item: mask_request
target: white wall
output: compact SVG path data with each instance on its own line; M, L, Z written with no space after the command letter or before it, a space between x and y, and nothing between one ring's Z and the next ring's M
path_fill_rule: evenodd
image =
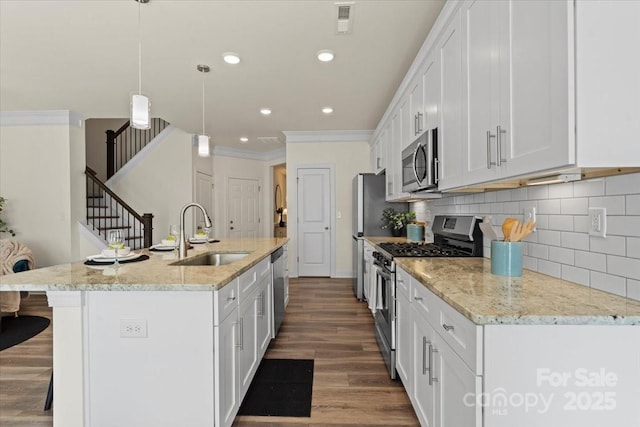
M76 221L81 220L84 214L85 196L84 159L84 132L81 119L69 111L34 112L14 113L3 112L0 130L0 194L7 199L2 217L16 232L15 238L3 233L2 238L10 238L25 244L33 251L37 268L68 262L79 257L79 237Z
M514 217L523 220L523 208L537 207L537 231L526 239L524 263L525 268L587 286L640 300L640 174L630 174L570 183L539 186L466 195L450 195L438 200L413 204L413 208L429 221L434 215L452 213L482 215L491 215L493 224L501 237L500 226L505 217ZM589 222L588 207L605 207L607 211L607 238L589 236L588 231ZM490 256L490 244L485 238L485 256Z
M268 184L273 180L269 176L270 167L263 161L215 155L214 154L213 159L214 183L214 211L213 216L214 226L214 230L213 234L218 238L228 237L228 212L227 208L228 194L228 178L254 179L259 181L262 193L260 203L261 221L262 227L260 231L260 237L272 236L272 228L271 215L268 210L273 203L271 201L273 194L271 190L264 190L272 187Z
M157 243L163 238L167 236L170 224L179 224L179 216L181 208L186 204L193 201L193 154L192 135L174 127L166 130L166 137L146 147L136 160L136 165L127 170L120 170L108 184L117 194L139 214L150 213L154 214L153 223L153 243ZM185 233L194 234L189 226L192 222L191 211L185 220L186 228Z
M352 277L352 179L357 173L370 170L370 148L367 141L361 142L335 142L287 143L286 163L287 169L287 183L288 193L287 197L288 217L288 236L291 240L289 244L289 266L292 277L297 277L298 273L296 260L297 254L297 230L295 226L297 215L296 173L297 168L316 164L335 164L335 213L335 265L333 269L334 277ZM339 211L341 218L336 218Z

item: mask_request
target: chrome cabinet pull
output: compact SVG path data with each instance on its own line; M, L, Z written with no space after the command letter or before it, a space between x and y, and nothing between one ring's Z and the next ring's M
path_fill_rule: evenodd
M244 344L244 334L243 319L241 316L240 321L240 349L243 350Z
M234 296L230 296L232 297L227 297L227 301L233 301L237 298Z
M434 159L434 169L435 167L434 176L434 181L436 184L439 183L439 168L440 162L438 158Z
M492 165L496 165L496 163L491 161L491 138L495 138L495 135L492 135L490 131L487 131L487 137L486 135L487 141L487 168L490 169Z
M434 348L432 344L430 342L429 345L429 386L433 385L433 382L438 382L438 378L433 375L434 368L433 359L433 354L438 352L438 350Z
M507 160L502 158L502 134L506 134L506 130L502 129L500 125L498 125L497 128L497 166L500 166L502 162L507 162Z
M242 338L242 334L241 330L242 326L241 320L242 322L242 318L241 318L236 322L235 322L237 326L237 338L235 346L241 349L242 347L242 342L241 344Z
M376 165L377 168L381 168L381 158L379 157L377 157L376 163L377 167Z
M423 299L423 297L414 296L414 300L417 301L422 301Z
M421 119L423 115L422 113L418 112L417 115L417 134L419 134L422 132L421 123Z
M425 375L429 369L427 367L427 363L426 350L427 344L431 344L427 339L427 338L423 336L422 360L423 369L422 370L422 374Z
M445 323L442 324L442 325L445 331L449 331L454 330L454 326L452 325L448 325Z

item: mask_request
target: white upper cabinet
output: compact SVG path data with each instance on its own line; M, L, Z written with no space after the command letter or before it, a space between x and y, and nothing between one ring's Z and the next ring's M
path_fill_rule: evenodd
M410 87L409 96L410 110L411 130L410 139L413 140L425 131L424 121L425 117L424 110L424 89L423 85L422 74L418 74Z
M463 160L464 184L472 184L564 166L575 162L568 148L573 145L573 132L569 132L569 81L568 16L570 4L559 1L492 1L470 0L462 5L463 39L463 117Z
M439 115L440 125L438 131L438 153L439 163L438 167L439 177L438 185L440 189L447 189L462 185L462 72L462 42L460 28L460 14L458 10L452 17L438 42L434 65L439 68L440 80L440 104Z

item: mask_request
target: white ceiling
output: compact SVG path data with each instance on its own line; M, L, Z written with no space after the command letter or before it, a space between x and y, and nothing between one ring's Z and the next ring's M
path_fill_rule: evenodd
M202 74L195 69L198 64L210 65L212 71L204 75L206 88L206 130L215 145L265 152L283 148L283 144L257 142L258 137L277 137L284 142L282 131L364 130L376 127L443 5L443 0L354 0L352 34L337 35L335 1L318 0L270 1L152 0L141 6L142 90L152 101L152 117L161 117L187 132L199 133L202 128ZM17 0L0 0L0 111L67 109L80 113L86 118L128 118L130 93L137 90L138 66L138 3L133 0ZM333 50L337 56L332 63L319 63L315 53L323 49ZM229 51L239 53L243 62L234 66L223 63L221 54ZM274 111L268 118L259 114L260 107L269 107ZM320 111L323 106L332 106L335 113L325 116ZM240 144L239 136L247 136L250 143Z

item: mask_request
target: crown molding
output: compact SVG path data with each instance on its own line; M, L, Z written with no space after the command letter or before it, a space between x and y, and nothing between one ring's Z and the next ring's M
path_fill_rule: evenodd
M280 159L284 160L286 157L286 149L282 148L266 152L259 152L224 146L214 146L212 154L216 156L228 157L232 157L250 160L269 161Z
M45 110L41 111L6 111L0 112L0 126L25 126L58 125L66 125L81 128L83 127L85 118L78 113L68 110Z
M373 130L345 130L339 131L282 131L286 138L286 143L307 143L330 142L368 142L373 134Z

